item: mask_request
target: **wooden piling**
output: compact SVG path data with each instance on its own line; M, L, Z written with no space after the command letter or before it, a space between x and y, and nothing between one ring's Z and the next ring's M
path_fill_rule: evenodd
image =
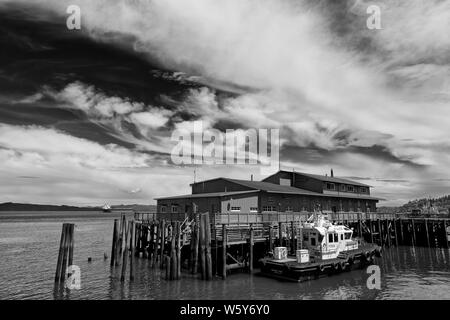
M386 227L386 234L388 242L388 247L391 247L391 227L390 220L385 220L386 222L385 221Z
M111 257L110 265L111 267L114 266L116 257L116 248L118 233L118 219L114 219L113 234L112 242Z
M383 246L383 237L381 223L380 219L377 219L378 225L378 232L380 240L380 246Z
M194 243L193 249L194 249L193 259L192 272L193 274L197 273L198 269L199 252L200 240L200 221L199 216L197 213L195 216L195 223L194 228L195 232Z
M135 223L133 219L131 222L130 220L130 228L129 226L130 232L131 232L129 241L130 245L131 254L130 255L130 281L132 281L134 280L134 276L133 261L135 254L135 250L134 245L135 241L134 236L135 238Z
M444 239L447 250L449 247L449 243L447 233L447 223L444 219L443 223L443 227Z
M200 242L200 250L199 248L200 253L200 257L201 275L201 279L204 280L206 279L206 234L205 221L202 214L201 214L200 219L200 230L199 234Z
M294 221L291 221L291 246L290 251L291 249L291 254L295 254L295 232Z
M396 223L397 225L397 222L395 218L391 221L393 221L394 230L395 240L395 244L397 248L399 244L398 243L397 228Z
M429 235L428 224L427 219L424 219L425 229L426 234L427 242L428 247L430 247L430 242Z
M64 250L64 246L65 242L67 229L68 224L64 223L62 227L60 242L59 251L58 255L57 266L55 274L55 282L59 282L61 278L61 271L63 267L62 263L63 261Z
M226 224L223 224L222 227L222 277L225 281L227 274L227 229Z
M163 269L164 261L164 255L166 236L165 238L166 232L166 230L165 219L161 220L161 228L160 226L161 232L161 239L160 258L160 268Z
M273 250L273 228L271 224L269 227L269 251L272 252Z
M129 227L129 225L125 219L124 225L123 223L123 228L125 232L123 241L122 254L122 260L121 281L122 283L125 279L126 269L127 268L128 254L129 254L127 249L128 245Z
M282 227L282 222L279 222L279 237L278 235L279 240L278 243L279 241L278 245L281 247L283 245L283 241L281 240L283 240Z
M181 240L181 235L182 237L181 230L181 222L178 221L176 225L177 227L177 241L176 245L177 263L176 274L176 278L178 281L181 277L181 245L182 247Z
M373 225L372 220L368 220L369 227L370 233L371 244L372 242L373 244Z
M66 266L71 266L73 265L73 261L74 243L74 224L70 224L69 227L69 236L68 255L68 265Z
M166 271L165 269L166 280L171 280L171 275L170 277L171 271L171 260L170 256L166 255L165 258L165 265Z
M254 262L253 259L254 253L253 255L254 237L254 233L252 225L250 225L249 245L249 272L252 273L253 271L253 266Z
M61 270L60 277L60 281L63 282L65 281L67 264L70 239L70 224L66 224L66 228L65 233L63 248L63 254Z
M154 238L153 247L152 266L154 268L156 266L158 254L158 249L160 238L160 228L158 223L155 223L154 226Z
M170 258L171 256L170 267L170 280L174 280L176 275L177 262L176 249L176 229L175 222L171 222L171 253Z
M403 223L402 219L399 219L400 225L400 230L401 240L401 244L404 244L404 236L403 227Z
M205 227L205 231L206 251L206 279L208 280L212 280L212 262L211 241L211 227L210 222L209 215L207 212L205 215L204 213Z
M413 241L413 245L416 245L416 239L415 228L414 219L411 219L412 227L412 231L413 231L412 235L413 235L412 239Z

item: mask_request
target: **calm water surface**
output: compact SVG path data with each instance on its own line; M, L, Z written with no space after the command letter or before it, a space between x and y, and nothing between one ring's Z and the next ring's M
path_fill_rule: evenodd
M0 299L450 299L450 258L448 249L402 247L386 249L382 258L377 261L381 268L381 290L369 290L366 286L367 275L364 269L303 283L283 282L254 275L243 274L234 274L228 277L226 281L218 280L208 282L198 280L188 274L182 274L182 280L167 282L159 271L151 269L146 259L135 259L136 273L134 282L119 283L120 268L111 271L108 260L103 260L104 253L110 254L113 220L118 214L107 214L96 212L30 212L10 213L0 212ZM81 268L81 289L62 292L55 291L53 281L57 258L62 222L75 222L75 242L74 263ZM92 257L92 262L88 263L88 257Z

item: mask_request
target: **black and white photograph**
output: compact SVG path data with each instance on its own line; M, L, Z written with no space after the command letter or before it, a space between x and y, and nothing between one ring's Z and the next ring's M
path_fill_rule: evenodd
M146 300L141 308L166 312L166 318L193 319L242 316L255 319L277 316L277 301L300 311L304 300L450 300L450 0L0 0L0 300ZM157 305L164 300L174 304Z

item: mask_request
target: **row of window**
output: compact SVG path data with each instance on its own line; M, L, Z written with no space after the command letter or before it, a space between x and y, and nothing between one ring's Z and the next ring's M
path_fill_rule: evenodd
M326 189L332 191L351 192L368 193L368 191L367 187L357 187L350 185L348 185L340 184L338 189L334 183L326 183Z
M267 206L263 206L262 209L263 212L276 212L281 211L286 212L293 212L293 207L291 206L285 206L284 211L280 209L280 210L275 206L271 206L269 205ZM179 213L179 205L173 205L172 204L170 213ZM228 208L232 212L240 212L242 207L238 206L233 206ZM161 205L161 213L166 213L167 211L167 205ZM250 212L258 212L258 207L250 207ZM308 211L307 207L303 206L300 211ZM352 211L353 208L354 210L354 207L351 203L349 206L349 210ZM335 211L339 210L335 207L333 207L328 209L332 210ZM216 207L212 206L212 212L216 212L215 208ZM185 212L189 212L188 207L187 205L186 208ZM368 205L366 202L366 207L368 207ZM327 210L327 208L322 208L326 210Z

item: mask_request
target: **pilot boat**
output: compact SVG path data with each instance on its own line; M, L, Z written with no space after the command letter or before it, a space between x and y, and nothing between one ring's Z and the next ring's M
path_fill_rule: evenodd
M314 213L299 228L297 236L299 249L295 251L295 255L287 255L287 247L275 247L272 256L267 257L260 259L261 273L268 276L296 281L304 281L352 270L356 268L360 268L374 263L376 257L381 257L381 248L374 244L365 243L359 239L353 239L353 230L345 225L335 224L328 220L327 215L320 213Z

